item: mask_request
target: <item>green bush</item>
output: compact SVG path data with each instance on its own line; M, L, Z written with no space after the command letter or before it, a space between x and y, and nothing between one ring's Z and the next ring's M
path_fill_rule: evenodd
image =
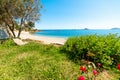
M7 39L9 40L4 40L1 46L8 47L12 47L16 45L12 39Z
M110 34L105 36L101 35L89 35L77 37L73 37L69 38L65 44L62 48L62 51L66 52L69 58L75 62L77 62L77 63L81 61L79 60L83 60L82 59L91 61L95 63L102 63L103 65L103 67L113 66L120 62L120 37L115 34Z

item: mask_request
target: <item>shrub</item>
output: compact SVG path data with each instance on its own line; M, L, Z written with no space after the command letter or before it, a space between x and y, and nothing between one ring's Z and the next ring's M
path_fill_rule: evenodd
M68 57L75 62L79 63L82 59L91 61L95 63L100 63L104 66L103 67L111 66L115 66L115 65L120 62L120 37L115 34L110 34L105 36L101 35L89 35L77 37L72 37L68 39L63 47L62 48L62 52L63 50L66 54L67 52Z
M16 45L12 39L10 39L3 41L3 42L1 46L8 47L12 47Z

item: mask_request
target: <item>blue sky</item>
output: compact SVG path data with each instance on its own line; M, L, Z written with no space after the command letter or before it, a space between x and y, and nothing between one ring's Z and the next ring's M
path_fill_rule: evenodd
M93 29L109 29L113 27L119 27L120 29L120 0L41 0L42 3L44 7L41 12L42 16L41 15L40 21L39 21L35 24L35 28L40 29L82 29L86 28Z

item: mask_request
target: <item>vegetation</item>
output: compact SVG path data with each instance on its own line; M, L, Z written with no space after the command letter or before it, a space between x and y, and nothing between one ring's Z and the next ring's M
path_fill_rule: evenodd
M80 65L78 64L76 64L69 59L68 58L65 53L63 53L59 50L61 49L60 47L56 47L52 45L48 45L38 44L38 42L32 42L32 41L25 45L21 46L16 46L12 40L7 40L1 45L0 46L0 80L76 80L80 74L81 74L79 69L80 67ZM118 80L118 79L120 75L118 70L117 72L117 68L115 67L116 69L108 70L106 70L99 74L96 79L99 80Z
M101 80L101 79L105 80L107 79L112 80L116 80L120 79L120 49L120 37L116 35L111 34L106 36L90 35L77 37L69 38L63 47L56 47L52 45L44 45L36 42L32 42L32 41L27 44L22 46L18 46L11 40L7 40L0 45L0 80L74 80L79 79L77 80L82 80L89 79L87 80L94 79ZM0 28L1 26L5 28L6 28L9 33L10 30L14 38L18 37L19 39L22 30L23 28L27 28L28 30L34 27L34 22L40 18L40 10L42 7L40 0L0 0ZM14 31L16 30L14 29L18 29L18 35L16 36ZM93 76L95 77L91 77L91 70L92 72L93 70ZM92 63L92 68L91 66ZM79 69L80 66L80 71Z
M33 23L37 20L39 20L40 16L40 11L42 7L41 2L40 4L40 0L0 0L0 26L1 24L3 28L4 27L10 31L12 32L13 37L16 37L15 33L14 32L14 31L17 26L18 32L19 30L17 37L20 37L20 36L22 29L26 27L25 25L28 24L28 27L33 27L34 25Z
M77 37L69 38L63 47L62 50L66 52L70 59L77 63L81 63L80 60L84 60L83 59L87 61L93 62L94 64L101 63L101 64L103 68L108 68L106 69L113 67L115 67L119 62L120 64L120 37L114 34L110 34L106 36L90 35Z

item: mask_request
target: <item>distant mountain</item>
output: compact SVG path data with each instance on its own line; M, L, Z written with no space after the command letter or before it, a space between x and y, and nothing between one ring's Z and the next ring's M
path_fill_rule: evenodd
M120 28L110 28L113 30L120 29Z

